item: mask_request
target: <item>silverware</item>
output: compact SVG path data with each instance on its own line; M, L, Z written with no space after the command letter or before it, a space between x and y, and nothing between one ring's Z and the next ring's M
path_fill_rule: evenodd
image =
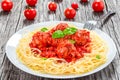
M105 22L105 18L106 19L111 15L115 14L115 12L113 11L108 11L107 13L102 16L97 20L95 20L87 21L84 25L83 29L85 29L92 30L96 28L95 26L100 20L100 23L103 19Z

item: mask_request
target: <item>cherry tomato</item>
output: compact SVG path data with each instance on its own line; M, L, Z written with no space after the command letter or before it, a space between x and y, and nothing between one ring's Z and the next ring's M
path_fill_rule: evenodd
M25 19L32 20L35 18L37 13L35 9L25 9L24 12L24 16L27 18Z
M88 0L81 0L81 2L88 2Z
M50 11L56 11L57 8L57 4L54 2L49 2L48 7Z
M38 0L26 0L26 3L30 6L35 6Z
M93 4L92 2L92 7L95 12L99 12L103 11L104 7L104 2L101 0L94 0Z
M66 8L64 12L64 15L67 17L65 18L72 19L75 17L76 13L76 11L72 8Z
M1 6L4 12L5 11L10 11L11 10L13 6L13 2L10 0L3 0L1 4Z
M78 9L78 4L75 2L74 1L71 5L72 8L77 9Z

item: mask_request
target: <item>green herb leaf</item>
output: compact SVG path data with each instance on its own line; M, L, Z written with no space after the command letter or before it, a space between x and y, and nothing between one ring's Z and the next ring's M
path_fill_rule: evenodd
M76 41L71 39L69 41L73 44L75 44Z
M47 58L42 58L43 60L47 60Z
M48 29L44 27L44 28L41 29L42 32L46 32Z
M55 31L52 35L52 38L63 38L64 37L64 33L60 30Z
M96 55L97 60L98 59L101 59L101 56L100 55Z
M63 33L66 35L74 34L77 30L77 29L73 27L70 27L65 29L64 28Z

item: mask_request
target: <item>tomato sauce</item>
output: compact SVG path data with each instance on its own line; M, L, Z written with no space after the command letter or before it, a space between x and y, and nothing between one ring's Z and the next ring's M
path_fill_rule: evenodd
M89 53L91 52L90 43L91 41L90 36L90 32L86 30L78 30L73 34L64 36L63 38L52 38L52 34L57 30L62 30L62 31L68 27L69 27L68 24L64 23L61 23L59 24L50 30L46 32L40 32L42 31L37 32L32 36L32 40L29 44L29 45L32 51L33 48L34 50L35 48L34 53L39 54L40 54L41 57L49 58L54 57L62 59L64 59L68 62L76 61L76 60L81 58L85 56L84 55L85 53ZM75 43L71 43L70 40L74 40ZM41 51L38 51L39 50Z

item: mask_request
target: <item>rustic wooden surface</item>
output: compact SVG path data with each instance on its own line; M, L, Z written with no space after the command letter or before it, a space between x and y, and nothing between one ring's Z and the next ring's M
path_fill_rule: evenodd
M23 11L24 10L26 5L25 0L13 0L14 3L14 7L11 12L3 12L0 8L0 80L47 80L49 79L34 76L26 73L22 71L17 68L10 62L6 56L4 47L7 41L15 32L24 27L31 24L38 23L46 21L63 20L61 21L65 20L70 21L67 19L65 19L63 12L65 8L70 6L70 4L74 1L79 3L79 9L77 12L77 14L74 20L69 20L72 21L81 22L83 23L88 20L97 19L104 14L110 10L112 10L116 11L117 14L109 19L106 24L105 23L102 29L105 32L113 39L116 45L117 49L117 54L115 58L109 66L108 66L104 69L96 73L85 77L73 79L74 80L120 80L120 14L120 1L118 0L105 0L105 8L104 12L98 13L93 12L91 6L91 2L92 4L93 0L90 0L90 2L86 4L82 3L80 3L80 0L53 0L58 3L58 8L56 12L49 12L47 8L47 5L49 1L54 1L52 0L38 0L38 3L36 7L35 7L37 10L37 16L35 20L31 21L26 20L24 16ZM0 0L1 3L2 0Z

